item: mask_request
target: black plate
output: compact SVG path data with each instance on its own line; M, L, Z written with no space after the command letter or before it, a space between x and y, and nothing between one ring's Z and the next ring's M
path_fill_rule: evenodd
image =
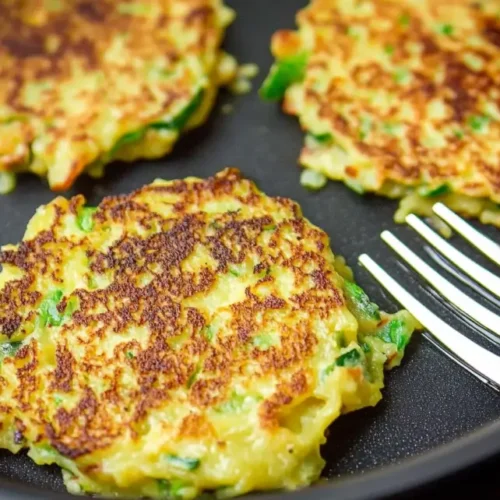
M383 401L375 408L363 410L339 419L330 429L328 443L322 450L327 463L323 476L330 481L290 496L326 498L370 498L406 491L490 457L500 451L500 403L500 396L459 367L416 334L402 366L388 375ZM392 311L398 307L355 262L360 252L367 252L390 270L423 301L429 304L453 325L461 329L480 342L484 343L455 312L439 303L408 271L400 266L379 239L380 231L390 228L419 250L422 244L408 229L394 224L391 219L396 206L394 202L374 197L360 197L342 185L332 183L319 193L309 194L299 184L300 171L296 164L303 137L296 120L283 115L277 106L261 102L255 92L249 95L236 97L225 94L221 96L208 124L182 140L170 158L156 162L139 162L133 165L116 164L109 168L105 179L96 184L86 178L79 181L71 194L83 192L94 205L105 195L126 193L159 177L174 179L192 175L206 177L228 165L237 166L269 194L292 197L302 205L305 215L329 233L334 251L345 256L355 269L359 282L380 305ZM259 83L270 65L269 40L274 30L293 26L295 12L305 4L304 0L235 0L228 2L238 11L238 18L228 32L226 48L243 62L257 62L261 68ZM0 452L0 498L68 498L53 491L64 491L57 467L37 467L23 454L14 456L7 452ZM0 244L20 241L27 222L38 206L51 200L55 196L34 177L21 177L16 193L0 199L1 226ZM227 116L220 111L223 103L231 103L235 110ZM486 232L498 239L498 231L490 228Z

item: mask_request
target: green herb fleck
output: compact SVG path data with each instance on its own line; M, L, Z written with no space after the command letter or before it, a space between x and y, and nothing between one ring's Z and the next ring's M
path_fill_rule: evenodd
M79 210L76 221L78 226L82 231L87 232L91 232L94 225L93 216L97 209L96 207L84 207Z
M384 47L384 51L387 55L392 56L394 53L395 49L394 45L390 44L386 44Z
M276 344L276 340L274 336L270 334L262 334L254 337L253 338L252 342L255 347L262 351L266 351L267 350Z
M452 36L454 32L454 26L448 23L442 23L444 24L440 24L437 28L437 32L443 35L448 36Z
M167 122L157 122L150 125L150 128L157 129L162 129L175 130L180 131L184 129L193 115L200 106L203 100L204 94L203 90L199 90L189 104L175 117L171 120Z
M336 367L350 367L355 366L359 364L362 358L361 353L357 349L353 349L338 357L335 362L327 366L323 371L322 377L325 377L329 375L334 371Z
M270 224L263 227L264 232L265 231L274 231L277 227L277 225L275 224Z
M430 198L439 196L450 193L452 190L448 184L444 183L436 187L431 188L427 186L422 186L418 188L418 193L422 196Z
M177 479L168 480L164 479L158 479L157 481L159 492L162 498L175 499L182 498L182 490L190 486L187 483L181 480Z
M22 342L18 341L14 342L8 342L0 344L0 363L2 362L5 357L7 357L14 356L20 348L22 344Z
M360 25L356 25L354 26L348 26L346 31L347 35L355 39L360 39L363 33L363 29Z
M409 83L412 77L412 73L406 68L397 68L393 74L393 78L394 80L397 84L404 85Z
M457 129L453 131L454 136L458 139L461 140L464 138L464 131L460 129Z
M375 320L380 320L380 315L378 306L370 301L369 297L366 294L361 287L352 282L345 280L344 284L344 288L347 298L355 308L358 313L363 317Z
M230 267L229 272L232 276L239 277L240 275L240 273L236 270L233 268L231 268Z
M294 83L302 81L305 76L309 55L306 53L301 53L282 59L274 64L268 76L264 82L260 90L260 96L266 100L279 100L283 98L288 87Z
M62 404L63 400L61 397L57 396L54 397L54 402L56 406L60 406Z
M63 296L63 292L60 290L55 290L46 297L41 304L39 310L39 316L42 326L46 326L48 324L54 326L59 326L62 322L62 316L57 307Z
M470 128L475 132L484 132L487 130L489 123L489 119L487 116L479 115L473 115L468 118L467 122Z
M242 410L245 403L246 397L243 395L237 393L233 393L230 399L216 408L217 413L234 413L238 412Z
M190 471L196 470L200 465L200 460L196 458L182 457L175 455L170 454L166 456L166 460L172 465L177 468L178 468Z
M400 319L393 319L384 326L377 335L377 336L383 340L387 343L392 343L396 345L399 352L405 348L409 341L408 329L407 328L405 322Z
M129 132L121 136L114 145L109 154L110 157L113 157L115 153L125 146L129 144L135 143L142 139L145 135L146 129L143 128L132 132Z
M61 301L63 297L63 292L60 290L55 290L44 299L40 305L39 310L39 319L41 326L51 325L52 326L59 326L66 320L70 318L73 313L78 309L78 299L75 297L71 297L67 302L64 312L60 312L57 306Z
M215 328L209 325L205 327L204 327L202 331L202 334L210 343L214 337L215 333Z
M362 141L366 139L370 133L372 128L372 122L371 118L367 116L363 116L360 120L359 133L359 139Z
M463 61L466 66L473 71L478 72L482 70L484 66L484 60L480 57L474 54L470 53L466 53L463 57Z
M341 367L349 367L353 366L358 365L361 360L361 355L358 349L353 349L338 357L335 362L335 365Z
M310 133L309 136L313 138L316 142L323 144L326 144L331 142L334 140L334 136L330 133L314 134Z
M400 25L404 27L408 27L410 24L410 16L407 14L403 14L399 17L398 21Z
M382 124L382 128L383 132L389 135L394 136L398 136L401 134L402 130L402 125L397 123L390 122L386 122Z
M363 352L367 353L371 352L371 348L369 344L365 342L362 342L360 345L360 346L363 351Z
M190 376L187 382L187 388L190 389L197 379L200 372L201 372L201 368L199 367L197 367L193 373Z
M126 352L126 357L129 359L133 359L135 358L135 354L133 352L129 351Z

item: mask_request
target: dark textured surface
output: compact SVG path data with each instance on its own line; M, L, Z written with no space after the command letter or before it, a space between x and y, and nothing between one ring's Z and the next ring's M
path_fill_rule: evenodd
M424 255L420 242L408 229L392 223L395 202L373 197L360 197L340 184L331 184L320 193L308 193L300 187L297 159L302 140L302 134L296 120L283 115L277 105L261 103L255 92L241 97L222 95L209 123L181 141L172 156L163 161L111 166L105 178L97 184L81 178L72 193L83 192L94 205L105 195L124 193L160 177L171 179L192 175L206 177L228 165L237 166L269 194L292 197L302 205L305 215L330 234L334 251L345 256L355 269L359 282L381 306L393 311L398 307L356 263L358 254L367 252L399 278L410 289L451 323L474 338L479 339L456 314L422 289L420 281L399 265L378 236L383 229L394 229L395 233ZM500 417L500 396L467 373L417 335L410 347L402 366L388 375L383 401L376 408L364 410L342 418L332 426L323 453L328 462L325 472L327 478L363 473L381 466L402 462L408 457L420 455L472 432ZM242 62L257 62L261 68L260 82L271 62L269 39L275 29L292 26L294 12L306 2L302 0L232 0L231 4L238 10L238 19L229 31L226 46ZM1 224L0 243L17 242L22 236L26 224L38 205L52 200L53 194L34 177L21 177L16 193L0 199ZM55 469L35 467L23 454L16 457L4 452L0 454L0 476L36 485L38 490L61 489L59 474ZM221 114L220 105L231 101L235 110L229 115ZM487 233L499 240L499 231L490 228ZM468 476L470 481L478 481L476 471ZM474 255L478 255L464 245L464 249ZM500 437L497 433L496 438L500 450ZM446 460L454 461L452 452ZM13 498L9 492L4 498Z

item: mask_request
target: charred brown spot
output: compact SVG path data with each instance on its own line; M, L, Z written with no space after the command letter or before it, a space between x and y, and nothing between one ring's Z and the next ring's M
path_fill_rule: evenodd
M56 357L56 363L57 361L56 369L54 373L54 379L52 383L52 389L68 392L72 389L72 380L73 378L75 361L73 356L67 347L59 345L57 348Z
M483 30L483 34L487 39L491 43L497 47L500 47L500 26L496 20L486 20L485 26Z

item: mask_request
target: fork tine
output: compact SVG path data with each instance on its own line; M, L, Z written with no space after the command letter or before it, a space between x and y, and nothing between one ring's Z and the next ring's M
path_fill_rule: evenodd
M484 268L460 252L441 237L420 219L413 214L406 216L406 222L444 256L468 275L490 291L499 298L500 296L500 278Z
M468 366L474 374L482 381L486 378L495 388L500 388L500 357L473 342L446 323L417 300L400 285L368 255L364 254L359 257L360 262L389 292L397 301L419 320L432 335L455 356Z
M433 210L437 215L483 253L498 265L500 266L500 245L499 245L475 229L464 220L440 202L438 202L433 206Z
M498 316L468 296L439 274L390 232L385 230L381 235L382 239L405 261L411 265L418 273L428 281L446 298L473 319L484 326L500 337L500 320Z

